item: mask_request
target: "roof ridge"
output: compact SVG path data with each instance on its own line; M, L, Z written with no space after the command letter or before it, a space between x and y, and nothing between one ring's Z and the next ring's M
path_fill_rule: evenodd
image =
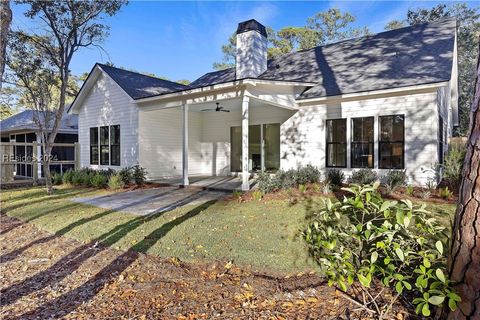
M97 62L96 64L100 66L100 67L104 67L116 69L125 72L127 72L142 76L151 78L153 79L171 83L187 87L189 86L182 84L175 81L170 80L166 79L162 79L158 77L145 74L138 72L125 69L118 67L112 66L102 63Z

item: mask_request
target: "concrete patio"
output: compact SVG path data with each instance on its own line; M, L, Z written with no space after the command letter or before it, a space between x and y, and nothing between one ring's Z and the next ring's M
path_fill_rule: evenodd
M172 210L185 205L197 205L222 198L229 194L222 191L205 190L200 188L183 188L171 186L157 188L119 192L104 196L89 197L81 198L74 198L72 201L95 206L111 210L120 211L138 215L148 215Z
M232 176L201 176L189 175L189 187L195 187L208 190L231 192L235 190L241 190L242 184L242 180L240 177ZM183 186L183 179L180 175L179 177L166 178L151 180L151 182L172 186ZM253 187L255 179L250 179L249 181L250 187Z

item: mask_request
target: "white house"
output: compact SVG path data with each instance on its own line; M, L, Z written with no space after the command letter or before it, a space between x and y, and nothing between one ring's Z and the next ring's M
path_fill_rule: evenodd
M98 168L118 168L139 164L147 169L151 179L182 176L185 186L189 183L188 177L195 175L238 175L242 177L244 190L249 188L248 177L254 172L293 168L311 163L323 170L338 168L350 173L358 168L372 168L381 174L391 169L405 169L411 183L422 184L433 174L429 169L436 163L442 162L453 127L458 125L456 23L452 19L393 30L288 54L267 61L267 43L265 27L253 19L240 23L237 30L237 52L235 68L205 74L187 86L100 64L95 65L69 112L78 115L79 138L82 166Z

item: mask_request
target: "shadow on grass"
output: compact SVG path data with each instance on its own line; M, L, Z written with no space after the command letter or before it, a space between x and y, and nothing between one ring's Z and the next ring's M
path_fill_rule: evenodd
M92 278L79 287L53 300L46 303L34 310L21 315L18 319L37 317L43 313L46 315L55 310L62 314L55 313L57 317L67 314L96 295L103 287L108 282L134 262L138 257L137 251L144 252L150 248L176 226L195 216L212 205L217 200L213 200L195 207L183 215L162 225L136 244L128 251L120 255ZM30 294L41 288L54 285L61 281L76 270L88 259L107 249L106 247L97 243L102 242L111 246L124 236L146 222L160 218L167 210L153 215L138 217L113 229L90 242L77 248L63 257L52 266L19 283L14 284L0 292L1 305L5 306L13 303L22 297ZM92 221L112 211L107 211L86 219ZM73 226L65 227L69 230L80 225L80 221Z

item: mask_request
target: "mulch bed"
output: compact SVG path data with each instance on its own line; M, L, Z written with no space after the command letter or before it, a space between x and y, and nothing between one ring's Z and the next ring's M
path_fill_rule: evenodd
M1 270L0 275L1 299L0 318L7 319L213 319L369 319L368 315L324 283L322 279L312 274L303 274L287 277L276 274L261 273L229 263L191 264L174 259L163 259L131 251L123 252L94 243L83 243L66 237L56 236L2 214L0 228L0 255Z

